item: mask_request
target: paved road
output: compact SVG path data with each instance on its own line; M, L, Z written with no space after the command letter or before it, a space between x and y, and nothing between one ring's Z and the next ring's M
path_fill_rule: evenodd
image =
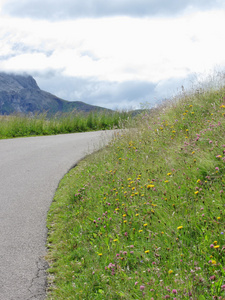
M102 146L108 137L112 136L113 132L100 132L80 133L63 135L0 140L0 300L41 300L45 299L46 276L45 271L47 267L46 263L43 258L46 253L45 245L47 232L46 225L46 215L58 184L60 180L68 170L87 154Z

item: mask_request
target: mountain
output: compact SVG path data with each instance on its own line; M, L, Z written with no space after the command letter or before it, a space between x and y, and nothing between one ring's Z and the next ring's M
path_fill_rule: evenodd
M0 115L8 115L14 113L35 113L46 112L49 114L54 114L58 112L69 112L75 110L79 111L88 112L96 110L107 110L107 109L100 107L87 104L83 102L77 101L72 102L64 100L52 94L47 92L40 89L37 84L33 77L28 75L18 75L12 74L0 73Z

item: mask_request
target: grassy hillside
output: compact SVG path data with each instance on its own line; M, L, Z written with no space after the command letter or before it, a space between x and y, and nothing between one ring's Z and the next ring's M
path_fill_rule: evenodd
M136 125L136 129L129 129L117 135L110 145L103 150L84 160L61 181L48 215L48 225L49 231L48 242L49 252L47 258L50 262L48 299L225 299L225 89L221 87L216 90L208 89L190 93L183 93L179 98L165 104L151 114L142 115Z

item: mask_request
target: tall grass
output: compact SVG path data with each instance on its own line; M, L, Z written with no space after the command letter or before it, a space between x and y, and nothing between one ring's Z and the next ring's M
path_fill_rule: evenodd
M82 132L96 130L103 130L115 128L119 128L123 127L126 120L130 118L131 114L128 112L92 112L88 113L74 112L72 113L67 113L53 116L49 118L46 114L26 115L17 114L9 116L4 116L0 117L0 139L5 138L9 138L26 136L45 135L58 134L65 133Z
M166 103L150 114L142 114L135 129L131 128L117 135L108 147L84 160L61 181L48 215L49 234L48 238L49 284L48 299L225 299L225 88L221 87L216 90L212 89L182 93L180 97Z

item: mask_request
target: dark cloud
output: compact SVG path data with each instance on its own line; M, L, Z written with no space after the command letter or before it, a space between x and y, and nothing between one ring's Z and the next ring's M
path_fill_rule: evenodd
M181 86L184 85L188 89L191 85L192 78L194 80L193 75L189 75L185 78L173 78L155 83L144 81L109 82L103 81L97 81L92 79L88 79L73 77L65 77L60 72L50 71L43 73L34 73L32 74L36 80L40 88L53 94L63 99L71 101L82 101L89 104L96 105L112 109L134 109L147 106L148 107L152 107L164 100L172 97L181 91Z
M174 15L182 12L188 9L197 9L204 10L216 8L219 9L225 8L224 0L184 0L180 1L176 0L116 0L109 1L103 0L87 0L83 1L79 0L21 0L8 0L3 7L3 13L5 13L16 16L23 17L39 18L51 20L57 20L90 17L123 16L141 17L159 15Z
M145 103L148 102L152 107L158 100L154 98L156 85L152 83L139 81L116 82L96 81L96 80L71 77L64 77L59 73L55 73L51 70L46 73L41 74L36 73L32 74L36 80L40 88L46 91L50 92L63 99L71 101L82 101L86 103L113 109L131 109L138 108L141 103Z

